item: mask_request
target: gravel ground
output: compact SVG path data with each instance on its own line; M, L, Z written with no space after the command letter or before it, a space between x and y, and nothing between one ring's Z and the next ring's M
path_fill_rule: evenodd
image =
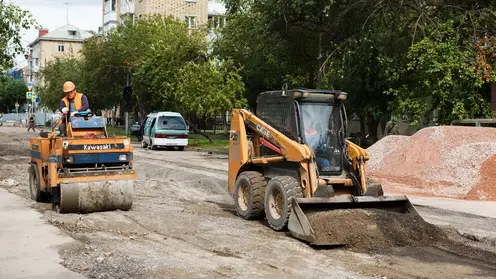
M60 248L60 253L67 268L93 278L289 278L485 278L496 275L495 248L490 244L462 238L456 233L448 234L451 239L458 239L459 246L383 247L360 253L346 249L313 248L291 237L287 233L271 231L264 221L245 221L234 214L232 201L226 189L227 175L227 156L194 152L164 151L149 151L136 147L135 158L138 176L135 186L135 200L132 210L93 213L89 214L56 214L48 204L36 204L35 209L43 213L46 221L60 228L77 240L78 244ZM30 134L14 129L0 136L0 186L17 195L28 198L27 151L27 139ZM466 247L474 247L468 254Z

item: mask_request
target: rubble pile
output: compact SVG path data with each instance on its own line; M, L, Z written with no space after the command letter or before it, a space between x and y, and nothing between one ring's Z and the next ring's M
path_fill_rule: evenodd
M453 126L437 126L422 129L412 136L388 136L382 139L367 149L371 157L366 168L369 177L382 184L386 192L396 193L478 200L496 200L496 139L496 129L488 128Z

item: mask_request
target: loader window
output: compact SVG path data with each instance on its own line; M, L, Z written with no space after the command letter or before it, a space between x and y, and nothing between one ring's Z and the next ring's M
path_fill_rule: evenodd
M186 125L184 121L181 117L173 116L161 116L158 120L157 126L157 130L186 130Z
M339 173L342 169L342 164L341 160L342 156L343 148L340 144L339 136L340 131L343 127L339 107L328 104L306 103L300 103L300 110L302 129L301 133L305 141L313 150L315 154L319 172L323 174Z

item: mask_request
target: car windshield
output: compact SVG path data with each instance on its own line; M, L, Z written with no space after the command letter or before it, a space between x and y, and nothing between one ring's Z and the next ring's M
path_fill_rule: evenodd
M326 172L339 172L341 168L340 158L341 154L341 149L338 138L339 132L342 127L339 108L330 104L302 103L300 105L300 109L302 125L302 134L306 142L313 150L316 156L319 171Z
M158 130L185 130L186 126L184 121L181 117L173 116L160 116L158 120L157 127Z

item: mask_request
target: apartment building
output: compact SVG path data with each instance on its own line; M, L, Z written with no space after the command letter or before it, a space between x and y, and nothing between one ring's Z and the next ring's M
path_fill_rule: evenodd
M129 16L133 19L134 18L136 2L138 0L103 0L102 13L103 14L102 21L102 30L105 34L107 32L112 28L123 22L125 16Z
M61 57L68 54L72 54L75 58L80 56L79 52L82 48L85 40L91 37L93 34L77 27L71 24L67 24L51 32L47 29L39 29L37 38L28 45L29 51L28 57L27 82L32 82L34 85L33 91L36 92L36 87L40 85L42 81L39 78L39 73L46 65L49 62L57 57Z
M103 0L103 7L102 30L104 33L123 22L124 15L130 16L131 18L140 17L147 14L163 14L172 16L180 20L185 20L190 28L195 28L200 25L206 24L209 19L213 19L214 27L221 26L225 23L223 16L226 10L221 0Z

